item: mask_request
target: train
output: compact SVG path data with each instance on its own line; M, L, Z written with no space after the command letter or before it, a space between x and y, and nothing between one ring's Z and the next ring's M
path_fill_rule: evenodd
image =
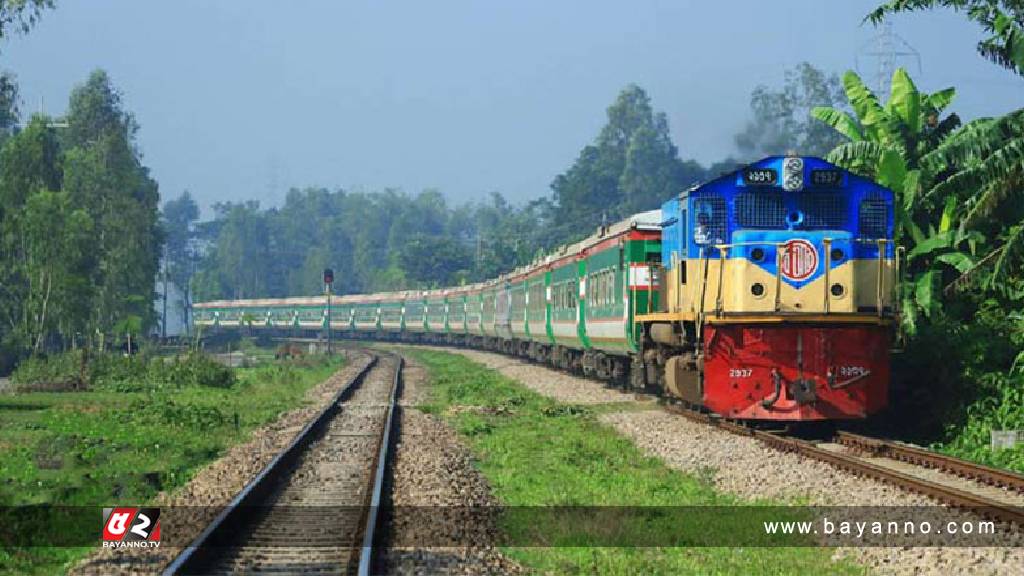
M438 289L276 299L219 300L194 304L194 324L208 330L263 330L289 334L329 331L333 337L430 343L498 351L603 380L628 389L647 391L729 419L757 422L799 423L865 419L888 406L891 351L899 314L899 248L895 245L893 193L889 189L815 156L770 156L682 192L657 208L600 228L581 241L562 246L527 265L485 282Z

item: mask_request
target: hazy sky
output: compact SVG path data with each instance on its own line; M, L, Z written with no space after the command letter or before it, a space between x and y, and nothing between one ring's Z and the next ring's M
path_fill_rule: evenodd
M855 67L861 47L878 32L859 21L880 0L676 1L360 1L218 1L62 0L28 36L15 36L3 43L0 65L17 73L26 111L36 111L42 98L47 113L62 114L71 88L99 66L107 70L140 124L139 143L166 199L189 189L204 207L216 201L258 199L265 205L280 203L289 187L313 185L368 189L399 187L411 192L434 186L456 201L479 198L494 189L517 201L546 194L552 178L569 166L582 146L591 141L605 120L605 109L624 85L633 81L649 91L656 109L666 111L680 155L711 163L733 152L732 137L747 118L750 91L758 84L781 85L784 70L804 59L833 72ZM897 17L894 29L921 54L922 71L910 62L910 74L926 92L954 84L960 93L952 108L966 118L1002 113L1024 105L1024 81L979 57L973 48L981 29L955 13L941 11ZM878 66L861 53L860 70L870 73Z

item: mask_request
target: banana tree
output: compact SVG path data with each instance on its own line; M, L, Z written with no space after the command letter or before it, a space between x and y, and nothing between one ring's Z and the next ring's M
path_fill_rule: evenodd
M854 71L848 71L843 78L843 85L855 116L833 108L818 107L812 110L811 115L847 137L848 141L835 148L827 157L831 162L873 179L895 192L896 241L908 249L907 278L902 296L904 328L913 334L918 314L930 315L938 303L938 285L944 273L950 269L961 274L974 265L974 247L984 238L953 225L957 216L956 203L939 197L923 198L920 193L925 175L922 170L921 159L939 147L961 121L954 113L939 119L955 96L955 89L949 88L930 94L920 92L904 69L900 68L893 74L890 96L884 106ZM940 207L939 222L933 220Z
M998 118L984 118L973 121L952 133L938 147L921 158L923 182L931 185L922 192L923 200L932 202L940 198L955 199L964 209L959 225L961 230L981 230L997 239L994 245L974 266L962 271L961 282L975 276L983 278L982 285L989 289L1008 277L1009 273L1024 260L1024 213L1019 209L1024 196L1024 108Z
M915 333L919 315L930 316L940 305L943 276L951 269L962 276L977 266L978 260L976 256L979 244L985 243L984 235L975 230L967 230L955 224L958 207L956 198L949 196L943 209L938 226L930 226L926 234L912 219L906 222L908 236L913 242L913 247L906 253L906 265L911 272L903 283L902 303L904 328L911 334Z

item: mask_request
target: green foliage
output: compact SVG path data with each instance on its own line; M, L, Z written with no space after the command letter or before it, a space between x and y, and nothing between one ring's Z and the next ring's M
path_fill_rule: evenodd
M119 354L106 354L83 356L83 351L78 350L44 357L32 357L22 362L12 376L13 383L21 389L88 389L124 392L133 392L194 387L229 388L236 384L235 372L205 354L194 352L172 358L158 356L150 357L145 354L126 356Z
M956 93L952 88L929 94L920 93L904 70L896 70L888 102L883 106L852 71L843 80L855 117L830 109L814 109L814 116L850 139L828 155L831 161L875 179L896 192L897 241L907 248L901 297L903 327L912 338L896 364L897 384L905 386L894 395L893 422L913 422L913 428L901 432L955 454L991 464L1024 470L1024 449L990 453L989 434L992 429L1024 429L1024 413L1021 402L1024 329L1020 311L1024 302L1024 282L1019 275L1024 249L1024 209L1020 202L1024 181L1024 111L1018 110L1000 118L982 118L960 127L955 115L939 118ZM923 5L936 3L892 2L889 6Z
M82 351L76 351L47 357L33 356L20 363L11 377L12 382L18 389L32 388L55 389L80 388L84 387L86 383L82 381Z
M869 20L877 24L889 15L903 12L939 8L948 8L966 13L969 19L981 25L988 36L977 43L977 50L984 57L1004 67L1024 76L1024 6L1017 0L890 0L868 14L865 20Z
M95 524L95 509L113 501L150 502L161 491L170 492L185 484L198 471L234 444L247 440L252 430L274 420L281 412L304 405L306 392L338 369L339 362L318 357L305 365L267 366L234 370L233 386L212 385L219 377L172 375L161 385L153 374L161 367L173 371L219 372L228 369L207 365L208 358L191 357L164 364L165 358L123 358L110 356L93 369L103 372L102 383L87 391L72 393L33 392L4 395L0 410L0 506L44 504L72 507L86 517L85 528L61 523L71 533L90 534ZM0 552L0 572L22 574L61 574L70 564L96 548L92 543L82 548L6 547Z
M903 422L906 428L898 431L904 436L946 452L980 462L1024 472L1024 450L1018 449L991 452L989 433L993 430L1024 430L1024 406L1021 396L1024 385L1024 354L1024 316L1019 312L1006 313L1007 304L996 298L984 298L973 295L960 295L955 300L947 301L919 331L897 363L897 380L906 383L894 397L896 413L914 416L905 418L892 418L891 422ZM969 322L962 318L970 313Z
M99 347L128 333L143 335L154 322L152 303L161 235L157 222L157 190L134 145L136 125L131 115L123 110L120 96L105 73L98 70L72 92L65 128L58 134L48 117L34 116L25 129L1 141L0 154L0 369L29 353L39 354L80 344ZM35 3L21 2L24 9Z
M906 277L900 299L903 305L903 329L912 335L918 328L919 315L930 316L938 305L944 277L962 273L967 265L974 262L976 246L985 239L983 234L963 228L953 229L953 222L960 219L954 202L921 191L932 185L935 173L926 169L926 159L949 138L959 121L954 113L940 121L940 116L953 99L955 92L952 87L930 95L919 91L905 70L897 68L892 78L890 95L884 106L854 71L843 75L843 85L855 117L835 108L819 107L811 110L811 115L849 139L829 153L828 160L871 178L894 191L896 208L896 242L907 248Z
M573 165L564 173L557 176L552 183L556 228L547 230L559 241L590 232L598 225L612 222L637 212L657 208L666 199L705 177L705 171L693 161L685 162L678 158L678 152L670 137L667 117L662 113L655 113L646 91L635 85L630 85L623 90L607 111L608 120L593 144L584 147Z
M178 198L169 200L164 204L161 214L161 223L165 240L165 251L163 277L174 285L182 296L181 324L187 327L190 311L192 278L200 258L197 246L197 234L196 225L200 214L198 205L186 189Z
M0 38L7 36L12 29L17 32L26 33L36 24L43 11L54 6L54 0L0 0Z

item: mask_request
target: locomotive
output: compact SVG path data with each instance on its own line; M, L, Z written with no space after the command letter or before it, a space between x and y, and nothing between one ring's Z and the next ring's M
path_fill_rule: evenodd
M817 157L771 156L688 190L654 210L608 225L581 241L561 247L534 262L489 281L442 289L339 296L326 297L216 301L195 304L194 324L225 329L245 327L289 333L330 331L340 337L431 343L482 348L523 357L639 390L654 390L679 401L736 420L798 422L865 418L887 406L890 346L898 313L899 267L894 237L893 192Z

